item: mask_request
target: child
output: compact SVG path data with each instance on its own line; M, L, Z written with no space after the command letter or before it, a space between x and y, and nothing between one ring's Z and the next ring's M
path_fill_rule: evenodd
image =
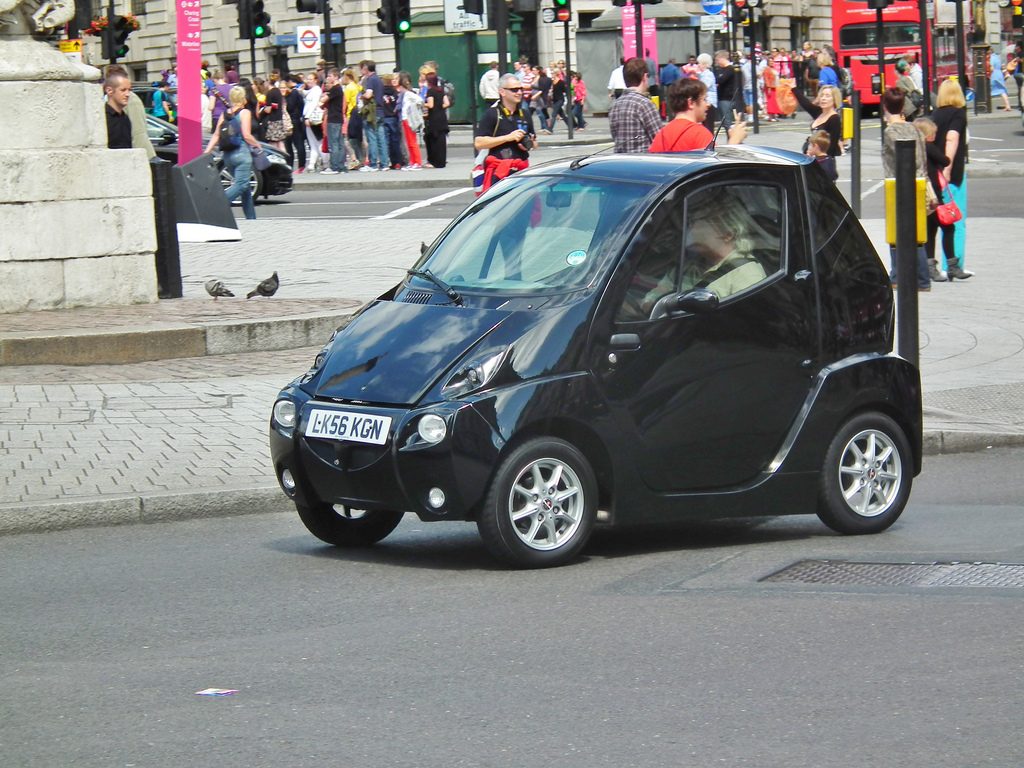
M814 158L819 166L825 173L831 181L835 182L838 177L835 158L827 154L831 143L831 139L828 133L824 131L818 131L811 136L808 141L807 156Z

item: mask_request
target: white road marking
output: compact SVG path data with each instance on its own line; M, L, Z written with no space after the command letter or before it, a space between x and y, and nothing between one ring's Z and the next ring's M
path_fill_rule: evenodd
M861 200L865 199L870 195L884 187L884 180L882 180L873 185L866 190L861 193Z
M1006 139L996 138L992 138L982 137L971 134L969 138L970 142L979 141L987 141L1002 142Z
M471 191L473 187L466 187L455 189L437 196L395 210L383 215L374 217L370 217L370 220L383 220L395 218L417 209L426 207L458 195L467 193Z

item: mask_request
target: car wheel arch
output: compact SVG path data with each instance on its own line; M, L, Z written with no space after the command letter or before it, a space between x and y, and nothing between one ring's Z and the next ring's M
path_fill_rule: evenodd
M517 428L515 435L504 444L494 464L488 485L494 482L495 474L505 457L529 440L546 437L559 439L568 443L580 451L589 463L595 473L598 486L598 504L600 509L609 509L613 497L615 482L615 475L611 457L604 443L590 426L570 418L562 417L554 417L538 420ZM474 511L474 517L480 513L479 505Z

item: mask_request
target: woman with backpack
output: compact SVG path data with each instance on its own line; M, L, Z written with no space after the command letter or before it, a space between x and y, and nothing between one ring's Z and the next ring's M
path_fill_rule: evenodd
M422 157L419 145L419 137L424 125L423 115L424 105L417 92L412 87L410 73L402 71L399 75L399 90L402 94L401 101L401 108L402 128L409 160L409 165L405 166L405 170L420 170L422 166Z
M229 93L230 108L221 115L215 127L210 141L204 152L210 155L217 147L221 150L224 167L232 174L233 184L224 191L229 204L240 196L245 219L255 220L256 216L252 189L250 184L253 168L253 162L250 148L260 149L260 145L252 133L253 120L252 113L246 106L247 98L245 88L236 85Z

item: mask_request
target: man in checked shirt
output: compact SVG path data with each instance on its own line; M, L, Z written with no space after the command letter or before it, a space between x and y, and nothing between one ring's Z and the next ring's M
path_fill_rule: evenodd
M661 127L661 120L657 109L648 96L648 67L642 58L632 58L627 61L622 69L627 90L618 98L613 101L608 114L611 134L614 142L615 153L644 153Z

